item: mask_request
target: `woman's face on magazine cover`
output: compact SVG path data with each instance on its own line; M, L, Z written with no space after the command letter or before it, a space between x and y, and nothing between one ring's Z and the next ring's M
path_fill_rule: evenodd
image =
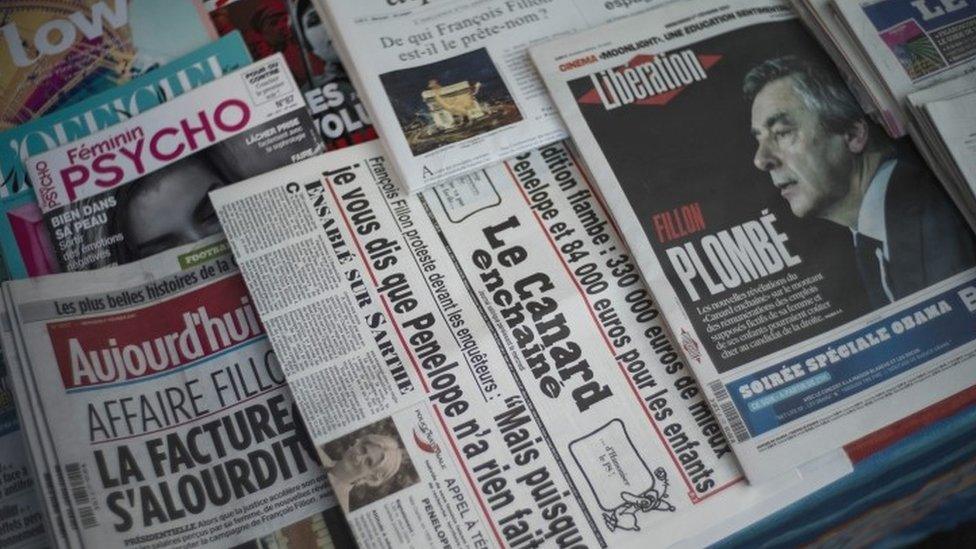
M198 156L191 156L146 176L125 206L127 223L123 230L126 245L138 259L184 244L190 243L220 231L220 226L207 194L211 190L223 186L223 181L206 160Z
M338 63L339 59L324 25L315 9L310 6L301 16L301 27L307 42L312 49L315 56L328 64Z

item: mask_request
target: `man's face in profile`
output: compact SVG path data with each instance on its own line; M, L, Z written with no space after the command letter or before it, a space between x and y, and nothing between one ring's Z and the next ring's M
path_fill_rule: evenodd
M771 82L761 89L754 99L751 114L752 133L758 142L753 162L758 169L769 172L773 182L797 217L827 217L831 212L851 190L854 158L848 147L845 136L828 132L819 121L818 115L809 109L796 92L791 77L784 77Z

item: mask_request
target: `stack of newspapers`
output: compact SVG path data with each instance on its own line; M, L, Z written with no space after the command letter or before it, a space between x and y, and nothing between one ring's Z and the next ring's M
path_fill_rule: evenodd
M976 229L976 74L968 74L910 94L908 98L910 111L916 124L916 141L927 155L928 160L966 217L972 228Z
M976 6L967 1L943 0L792 0L798 12L862 99L865 110L876 114L879 121L893 137L901 137L909 132L911 121L908 104L908 94L976 69L976 42L973 38L973 29L976 24Z
M0 293L0 345L3 350L0 547L82 547L699 547L722 540L849 474L855 462L951 412L976 386L976 205L973 197L976 95L962 25L929 40L947 62L897 90L863 36L908 37L880 7L909 2L797 3L799 14L784 0L390 0L210 0L181 3L81 0L71 11L0 6L8 48L0 57L0 89L9 97L0 119L0 243L6 272ZM932 0L911 5L959 22L966 2Z

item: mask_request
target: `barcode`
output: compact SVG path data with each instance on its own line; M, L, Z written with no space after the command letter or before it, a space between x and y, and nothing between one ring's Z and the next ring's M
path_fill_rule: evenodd
M88 529L97 526L98 522L94 511L91 505L91 499L85 479L84 469L80 463L69 463L65 467L72 496L77 508L80 520L83 528Z
M67 539L67 532L60 506L56 496L56 488L54 484L52 475L48 472L44 472L43 479L49 501L50 508L54 511L55 515L53 522L57 527L62 539Z
M59 466L54 469L57 475L58 488L60 491L61 502L69 502L67 507L62 509L62 513L67 517L67 521L66 526L72 531L78 531L79 529L75 513L71 510L68 493L68 487L64 477L64 473L61 467Z
M721 414L723 415L727 422L737 443L748 441L751 437L726 388L721 381L716 380L710 383L709 387L717 400Z

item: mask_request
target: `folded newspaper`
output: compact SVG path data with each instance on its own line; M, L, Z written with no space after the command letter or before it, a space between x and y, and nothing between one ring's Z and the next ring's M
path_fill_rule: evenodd
M976 73L970 73L908 95L909 108L916 123L913 128L915 141L926 154L929 161L968 220L972 229L976 230Z
M0 184L13 194L0 199L0 249L8 278L22 278L60 272L60 267L54 253L54 246L27 174L26 163L29 157L69 143L147 111L179 95L251 63L251 58L239 33L233 33L174 60L159 68L123 84L26 123L0 133Z
M908 142L895 142L867 119L837 73L785 4L773 1L739 0L678 3L532 49L532 56L621 229L650 288L712 404L750 481L760 481L781 474L819 454L838 451L846 444L976 383L976 242L963 217Z
M13 392L2 356L0 356L0 511L0 547L15 549L42 546L47 540L47 535L42 507L16 410Z
M54 543L59 547L97 547L228 546L268 536L271 543L290 532L297 538L318 535L326 548L333 497L295 409L282 372L226 243L215 236L205 241L118 267L3 283L3 344L36 475L43 480L41 488Z
M206 0L204 4L208 10L218 32L223 35L238 30L242 32L254 57L260 59L276 52L283 53L291 71L301 89L327 149L332 150L375 139L376 135L368 114L343 65L322 20L310 0Z
M852 55L867 59L871 70L862 76L885 90L888 96L894 99L897 110L892 112L892 126L900 125L900 132L891 134L898 138L908 131L906 124L910 121L907 109L907 96L911 93L976 69L976 3L965 0L830 0L830 4L848 38L842 41L858 48Z
M207 197L208 191L323 152L323 144L282 54L275 54L188 92L152 110L78 140L29 158L27 167L45 221L53 237L56 256L64 270L73 271L125 263L220 231L220 226Z
M487 166L565 137L565 130L527 57L527 48L532 44L661 4L667 0L643 0L604 2L585 0L471 0L392 2L353 2L342 0L316 0L370 113L400 179L411 192Z
M708 543L797 499L849 469L830 463L775 486L756 488L745 483L725 438L687 364L683 361L616 228L570 147L559 142L412 196L403 192L382 147L374 143L338 150L210 194L339 501L361 546L431 547L646 546L649 531L658 545Z
M102 91L115 87L208 43L216 36L199 0L172 2L140 0L4 0L0 5L0 21L2 25L0 59L0 130L18 125ZM0 186L0 196L4 196L12 190Z

